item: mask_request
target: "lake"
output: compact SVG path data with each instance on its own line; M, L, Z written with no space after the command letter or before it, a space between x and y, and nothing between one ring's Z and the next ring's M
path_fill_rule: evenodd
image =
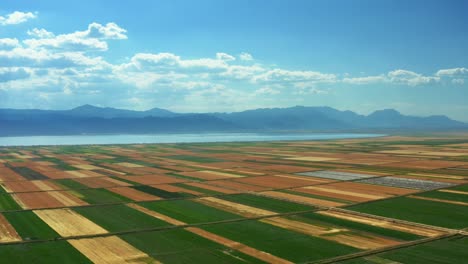
M381 134L336 133L198 133L196 134L154 134L132 135L77 135L55 136L31 136L9 137L0 137L0 146L25 146L48 145L83 145L106 144L124 144L147 143L191 143L214 142L243 142L266 141L290 141L313 140L347 139L358 138L364 138L385 136Z

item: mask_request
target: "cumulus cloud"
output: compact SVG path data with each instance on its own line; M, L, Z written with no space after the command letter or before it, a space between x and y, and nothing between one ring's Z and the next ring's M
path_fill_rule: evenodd
M11 48L19 46L19 42L18 39L14 38L1 38L0 41L0 49L5 48Z
M218 60L229 61L234 61L235 59L235 57L226 53L223 53L219 52L221 53L216 53L216 57Z
M267 82L276 83L280 82L284 83L305 82L305 81L314 82L332 82L336 81L336 75L332 74L327 74L319 72L313 71L293 71L281 69L273 69L253 78L255 82Z
M98 23L93 23L88 26L88 30L84 32L86 37L92 38L103 39L127 39L126 33L127 31L116 24L111 22L112 23L108 23L104 26Z
M48 30L35 28L31 30L26 31L28 32L26 33L30 36L38 38L53 38L55 36L52 32L46 31Z
M32 48L50 48L62 50L73 50L77 51L96 50L100 50L104 51L108 49L108 45L106 40L119 39L126 39L126 30L113 23L108 23L104 26L97 23L91 23L86 31L77 31L73 33L59 35L55 36L49 32L41 30L31 31L34 36L43 36L39 38L28 39L23 41L26 45Z
M245 61L251 61L253 60L253 56L251 54L244 52L242 52L239 56L240 60Z
M389 79L389 81L400 84L406 84L412 86L420 85L423 84L427 84L433 82L439 81L439 77L430 76L426 76L411 71L399 69L389 72L387 75Z
M448 77L457 76L468 75L468 69L466 68L453 68L451 69L442 69L438 71L437 70L436 76L443 77Z
M347 77L342 80L344 83L355 84L366 84L377 83L386 81L386 77L383 75L379 75L377 76L358 77Z
M15 11L15 12L8 14L4 16L0 16L0 25L10 25L19 24L28 21L28 20L36 18L38 16L34 13L30 12L25 12Z

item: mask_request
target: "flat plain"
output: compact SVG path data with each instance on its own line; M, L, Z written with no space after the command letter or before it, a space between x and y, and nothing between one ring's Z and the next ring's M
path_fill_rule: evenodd
M423 136L390 136L378 138L313 141L107 145L15 147L0 147L0 259L13 259L20 263L462 263L468 259L468 135L464 134Z

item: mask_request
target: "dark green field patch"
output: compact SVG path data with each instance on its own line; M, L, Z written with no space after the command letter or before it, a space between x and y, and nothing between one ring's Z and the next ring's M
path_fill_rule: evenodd
M440 199L454 201L463 202L468 203L468 195L453 193L437 191L432 191L430 192L420 193L415 196L418 196L431 198Z
M21 208L16 201L12 198L10 194L5 193L1 193L3 194L0 194L0 210L3 211L12 210L16 210L21 209Z
M179 187L194 191L202 193L206 195L217 195L222 194L221 192L213 191L214 190L205 189L198 187L190 185L183 183L173 183L175 184L171 184Z
M40 173L33 170L27 167L12 167L9 169L11 169L25 178L29 180L44 180L49 178L45 176Z
M305 222L309 222L312 224L317 224L323 226L331 225L336 226L342 227L358 231L363 231L390 238L405 241L410 241L420 239L424 237L416 235L395 230L388 229L377 226L373 226L351 221L334 217L323 215L316 213L306 213L298 215L288 217L288 218L299 221Z
M210 222L241 218L240 216L233 214L199 203L189 200L174 200L172 201L162 201L148 202L140 203L140 205L145 207L149 209L166 215L176 219L190 224L195 223Z
M141 186L133 186L129 187L134 189L166 199L170 199L188 197L194 196L189 194L184 193L172 192L167 191L150 186L143 185Z
M396 198L368 203L365 203L349 207L346 209L372 214L393 218L433 225L451 228L463 228L468 226L468 207L446 203L416 199L403 197Z
M61 236L58 234L37 216L34 212L30 211L22 211L18 212L7 212L3 214L10 224L12 225L23 240L27 240L50 239Z
M254 207L272 211L280 213L294 212L305 211L314 209L314 207L296 203L257 195L247 194L236 194L232 195L226 195L219 198L233 202L239 203L247 205Z
M66 189L73 189L71 190L78 189L88 189L89 187L71 179L57 179L53 181L59 185L60 185Z
M339 263L347 264L370 263L391 263L391 261L395 261L398 263L425 264L431 263L432 264L445 264L466 263L468 258L468 237L455 237L453 238L445 239L406 248L395 250L380 254L348 261L338 262Z
M176 229L165 231L140 233L121 235L120 237L142 251L146 253L150 256L164 263L202 263L207 264L230 263L264 263L251 257L230 249L182 229Z
M200 227L206 230L250 246L273 255L295 262L304 262L317 260L355 252L360 250L351 247L326 240L298 233L267 224L252 220L246 221L204 226Z
M133 200L110 191L101 188L99 189L84 189L69 191L70 193L83 200L90 204L102 204L109 203L128 202L133 201Z
M308 197L316 199L331 201L346 204L350 204L354 202L337 198L336 198L325 196L317 195L308 193L300 192L292 190L281 190L278 192L282 192L296 195Z
M111 205L107 206L81 207L74 208L75 211L111 232L144 229L159 227L164 226L169 226L170 224L129 207L125 205Z
M19 244L15 245L0 245L0 259L8 263L26 263L43 264L82 263L93 263L83 255L66 241L50 241L52 242Z

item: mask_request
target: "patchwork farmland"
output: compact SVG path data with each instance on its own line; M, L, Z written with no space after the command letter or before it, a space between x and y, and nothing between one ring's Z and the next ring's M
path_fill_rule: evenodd
M464 263L468 257L468 135L413 137L392 136L379 138L349 140L230 143L156 144L18 147L0 147L0 259L14 260L19 263Z

